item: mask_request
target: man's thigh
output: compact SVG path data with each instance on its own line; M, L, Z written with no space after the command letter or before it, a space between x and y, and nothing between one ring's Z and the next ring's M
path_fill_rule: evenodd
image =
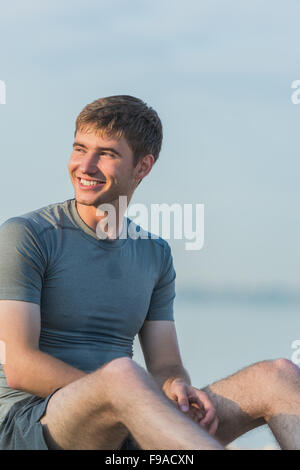
M50 399L47 406L45 414L40 421L42 425L44 437L47 444L50 449L82 449L86 450L95 449L119 449L128 435L128 431L117 419L113 409L108 399L106 399L107 391L102 388L97 372L88 375L56 391Z

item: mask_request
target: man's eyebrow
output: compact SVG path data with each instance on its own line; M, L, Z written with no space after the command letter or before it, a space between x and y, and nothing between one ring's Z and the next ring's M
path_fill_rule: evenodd
M109 151L114 153L120 156L122 155L117 151L117 150L112 147L97 147L97 150L100 151ZM75 141L74 140L73 147L78 146L83 148L85 149L89 148L87 146L79 142Z
M85 146L85 145L75 141L74 140L73 147L77 146L82 147L86 149L88 148Z

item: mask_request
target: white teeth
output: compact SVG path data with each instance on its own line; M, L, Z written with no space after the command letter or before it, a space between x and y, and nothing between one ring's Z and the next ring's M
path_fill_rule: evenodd
M97 184L100 182L96 181L90 181L82 179L80 181L82 185L88 186L92 186Z

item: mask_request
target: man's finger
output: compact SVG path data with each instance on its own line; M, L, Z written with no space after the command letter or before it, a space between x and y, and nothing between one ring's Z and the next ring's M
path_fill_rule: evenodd
M204 418L205 414L205 412L203 408L200 409L198 406L194 406L193 403L190 407L190 411L193 411L193 416L195 417L195 421L200 422Z
M218 418L216 416L215 418L209 429L209 431L208 431L210 435L214 436L218 428L219 422Z
M192 404L199 409L204 413L205 413L205 408L201 399L196 395L191 396L191 394L188 398L190 404Z
M206 410L206 412L205 417L201 420L200 424L206 426L212 422L215 418L216 417L216 413L214 408L210 408Z
M205 412L205 416L201 424L207 425L211 423L214 419L216 416L216 411L214 407L209 399L205 393L199 390L195 389L194 390L195 394L194 397L196 397L198 402L202 403L201 404L202 410L203 408Z
M193 403L198 406L201 410L205 411L207 407L205 401L201 395L203 395L194 389L192 394L190 393L188 397L190 403Z
M186 412L189 410L189 400L186 392L184 387L180 393L178 393L178 403L181 410L181 411Z

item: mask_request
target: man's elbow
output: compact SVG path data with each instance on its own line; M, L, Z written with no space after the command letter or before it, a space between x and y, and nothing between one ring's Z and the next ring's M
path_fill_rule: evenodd
M17 375L13 367L10 366L6 364L7 365L3 365L3 368L6 380L8 387L12 388L13 389L19 389L19 383L18 385Z
M18 361L17 357L3 365L3 369L8 387L12 388L12 389L24 391L25 387L26 387L24 382L27 376L26 371L28 369L24 361L24 357L22 357L22 361Z

